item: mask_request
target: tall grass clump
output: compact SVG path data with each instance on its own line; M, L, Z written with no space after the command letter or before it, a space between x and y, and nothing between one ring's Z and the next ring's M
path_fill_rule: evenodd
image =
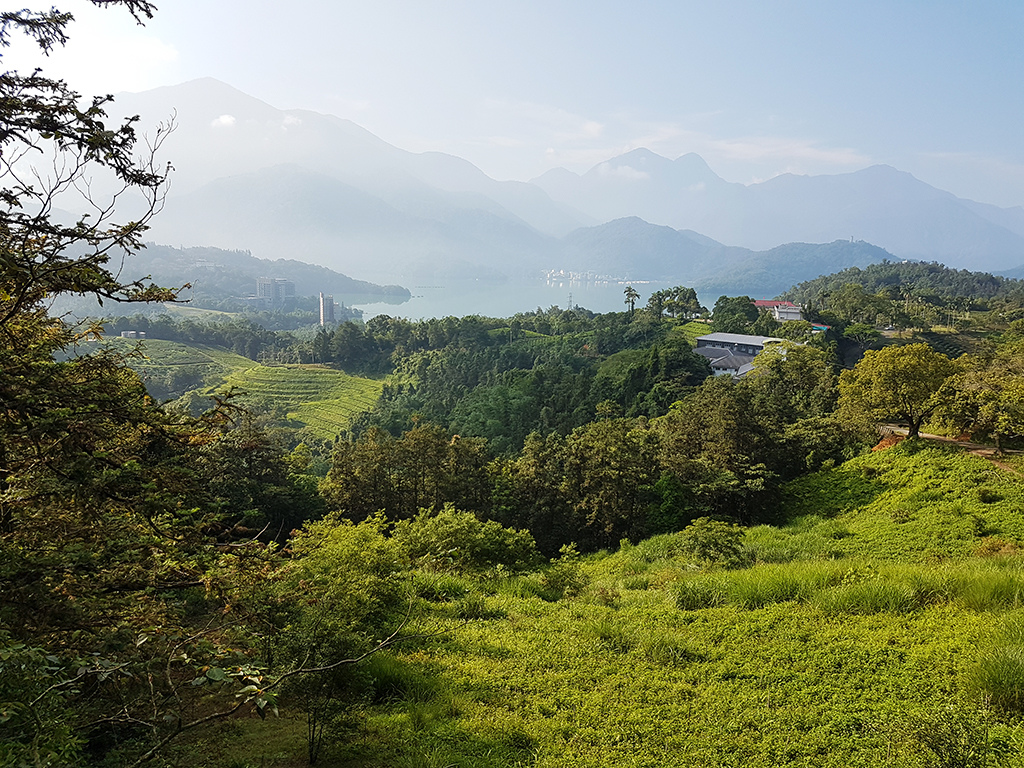
M794 601L805 602L826 584L836 579L833 573L836 569L817 563L791 563L782 565L761 566L745 571L730 574L726 588L726 601L743 609L756 609L770 604Z
M813 603L818 609L827 614L857 614L862 615L882 613L906 613L921 607L913 588L904 583L896 583L886 580L872 579L864 581L846 584L820 591L814 596Z
M971 683L990 700L992 704L1000 709L1019 712L1024 711L1024 646L1016 645L999 645L988 650L982 654L972 672Z
M634 646L634 641L625 628L610 617L606 616L598 619L591 624L589 629L591 634L604 646L616 652L623 653L627 652Z
M726 585L721 579L704 577L688 579L677 582L672 590L673 598L677 607L681 610L690 611L721 606L726 603L727 599Z
M468 580L451 574L418 571L413 575L412 582L413 590L418 597L431 602L450 602L464 597L472 590Z
M1003 623L989 647L980 654L976 664L971 673L970 680L976 690L989 699L993 705L1001 709L1016 712L1024 712L1024 617L1014 616Z
M779 528L763 525L747 529L744 540L745 548L755 563L785 563L798 560L835 559L842 557L844 552L839 540L849 535L844 527L835 521L827 520L812 515L802 518L786 528Z
M960 588L959 601L966 609L980 612L984 611L1014 609L1024 606L1024 578L1020 573L992 571L985 572L978 570Z
M626 557L626 563L648 564L660 561L677 559L685 554L685 546L681 532L656 535L642 541L631 547L624 553Z
M641 644L643 652L649 662L662 666L678 666L702 658L702 654L696 651L681 638L673 634L662 632L658 632L644 639Z
M438 689L438 684L435 678L424 673L410 664L385 653L378 653L370 657L366 662L363 672L372 682L373 698L376 703L391 701L426 702L434 698Z
M995 721L989 708L965 701L952 703L942 708L918 713L907 718L902 730L924 755L927 765L939 768L995 768L1009 764L1016 751L1010 730Z

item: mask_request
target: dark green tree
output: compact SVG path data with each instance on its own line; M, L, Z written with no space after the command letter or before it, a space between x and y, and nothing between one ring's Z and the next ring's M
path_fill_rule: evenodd
M758 319L758 311L749 295L735 297L721 296L716 302L712 315L713 322L712 330L716 332L739 333L749 333L751 324Z

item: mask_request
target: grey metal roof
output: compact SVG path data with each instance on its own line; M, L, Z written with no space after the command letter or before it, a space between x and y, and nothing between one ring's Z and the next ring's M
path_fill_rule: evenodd
M702 336L697 338L697 341L706 341L733 344L740 344L764 346L765 342L776 341L782 341L782 339L775 337L769 337L752 335L717 332Z

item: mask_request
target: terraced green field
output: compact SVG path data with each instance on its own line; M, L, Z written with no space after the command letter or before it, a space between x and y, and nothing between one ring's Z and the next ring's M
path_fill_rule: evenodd
M258 365L255 361L218 347L156 339L128 339L114 337L103 340L102 345L126 355L129 367L136 371L153 397L160 401L172 400L191 390L220 389L230 375ZM100 345L95 342L80 343L76 350L78 354L88 354Z
M348 426L356 415L372 407L383 389L383 382L349 375L337 370L315 366L288 365L274 366L257 365L229 376L226 384L241 391L240 400L244 403L280 415L309 429L317 437L328 441Z

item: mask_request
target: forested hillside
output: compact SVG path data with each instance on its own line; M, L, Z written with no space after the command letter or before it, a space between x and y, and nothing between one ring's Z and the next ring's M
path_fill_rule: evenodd
M745 297L721 297L710 314L684 285L644 298L628 286L622 313L543 309L503 319L474 317L413 322L385 316L296 335L244 322L177 322L164 318L73 324L48 312L56 295L86 295L120 303L175 301L174 290L117 277L115 255L135 251L167 184L162 165L144 160L131 122L111 129L100 98L87 107L60 82L10 71L0 75L5 121L20 128L0 134L0 158L43 149L67 160L41 190L4 175L0 216L0 767L145 766L594 766L980 766L1024 764L1024 677L1020 662L1024 532L1018 442L1024 432L1024 324L1012 295L958 319L959 335L974 334L970 354L946 354L908 325L892 331L876 327L895 301L865 285L845 282L817 312L836 315L830 330L802 320L780 324ZM111 221L118 197L85 201L105 215L68 225L48 216L58 195L85 171L107 171L149 202L149 213L125 224ZM715 376L691 343L708 330L775 336L744 377ZM46 49L63 41L69 15L23 11L0 15L0 40L23 32ZM921 437L928 428L984 442L988 448L938 447ZM183 395L157 354L201 381ZM148 333L145 342L107 338L119 321ZM108 4L146 18L154 9L144 0L114 0ZM890 433L877 452L867 452L892 421L906 426L905 442ZM949 326L927 326L936 339L952 336Z

